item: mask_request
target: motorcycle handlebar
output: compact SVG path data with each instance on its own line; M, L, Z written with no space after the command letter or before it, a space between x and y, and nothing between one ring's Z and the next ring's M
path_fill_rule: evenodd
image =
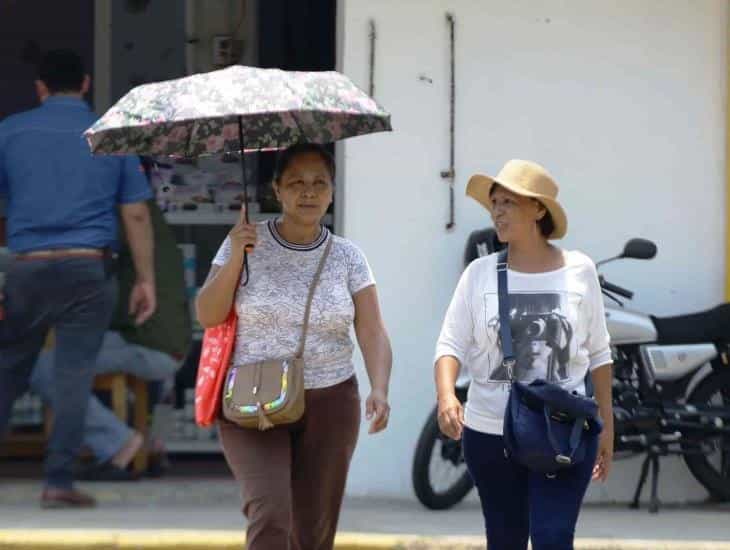
M627 299L632 299L635 294L633 292L608 282L601 278L600 284L602 288L608 291L619 295Z

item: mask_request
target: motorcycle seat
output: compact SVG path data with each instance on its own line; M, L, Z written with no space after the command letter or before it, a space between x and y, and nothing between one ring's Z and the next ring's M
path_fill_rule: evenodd
M664 345L695 344L700 343L717 342L730 343L730 303L726 303L705 311L687 315L668 317L651 317L658 334L658 343Z

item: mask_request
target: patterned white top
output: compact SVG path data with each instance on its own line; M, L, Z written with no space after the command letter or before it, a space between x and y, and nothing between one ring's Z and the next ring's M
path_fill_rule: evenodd
M324 226L319 237L310 245L296 245L285 240L279 233L275 221L257 223L258 243L254 252L249 255L249 282L245 287L240 283L236 293L235 303L238 321L233 363L238 365L293 356L299 347L308 291L328 239L334 239L313 299L309 326L304 354L305 366L305 389L332 387L354 375L352 356L354 347L350 334L355 314L353 296L363 289L376 283L366 258L361 250L349 240L333 235ZM227 236L212 263L216 265L224 265L230 256L231 241Z

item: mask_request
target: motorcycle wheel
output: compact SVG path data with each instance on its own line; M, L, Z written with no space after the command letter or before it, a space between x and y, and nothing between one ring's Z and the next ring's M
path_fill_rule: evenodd
M722 435L712 438L702 439L702 443L710 445L713 450L710 454L690 454L684 455L684 459L693 476L707 489L713 498L726 501L730 499L730 436ZM721 374L713 373L700 383L689 397L689 403L699 405L726 408L730 408L730 374L725 373Z
M461 441L455 441L441 434L437 419L437 409L433 408L421 432L415 451L412 472L412 483L418 500L426 507L433 510L442 510L450 508L462 500L470 491L473 487L473 482L464 462L461 446Z

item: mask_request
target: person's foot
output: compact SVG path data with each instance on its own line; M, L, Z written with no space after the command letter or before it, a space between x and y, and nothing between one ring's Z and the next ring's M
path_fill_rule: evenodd
M133 434L124 445L111 459L109 463L119 469L124 470L127 468L136 455L142 448L144 444L144 437L138 432L134 432Z
M64 489L49 487L45 487L41 496L41 508L46 509L73 508L90 508L96 506L96 500L91 496L75 489Z

